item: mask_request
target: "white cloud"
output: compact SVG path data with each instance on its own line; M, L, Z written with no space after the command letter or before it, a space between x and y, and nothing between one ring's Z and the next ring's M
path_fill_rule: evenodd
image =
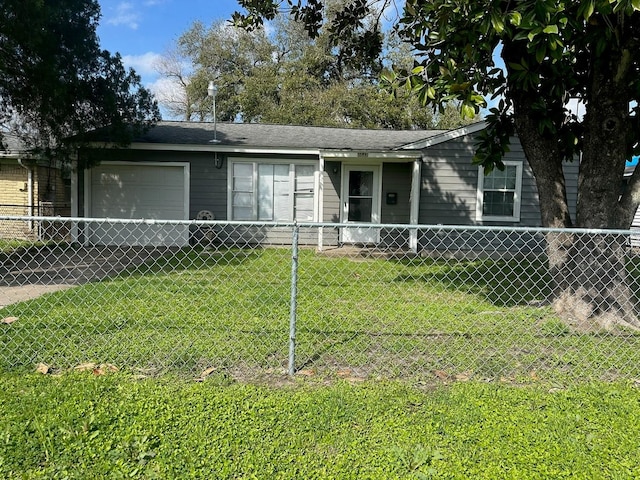
M139 27L140 14L134 10L134 4L127 2L123 2L118 4L113 14L106 18L106 23L111 25L118 26L123 25L134 30Z
M123 64L127 67L133 68L137 73L143 76L152 76L157 75L156 66L161 57L160 54L153 52L148 52L141 55L123 55Z

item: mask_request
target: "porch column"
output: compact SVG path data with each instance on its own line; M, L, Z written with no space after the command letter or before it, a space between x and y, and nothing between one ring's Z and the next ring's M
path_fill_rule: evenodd
M79 184L78 180L77 163L76 164L76 168L73 168L71 172L71 217L75 218L79 217L79 197L78 192ZM78 224L76 221L72 221L70 234L72 243L79 242L79 233Z
M418 225L419 219L420 189L421 191L421 169L422 159L418 158L413 161L412 175L410 199L410 225ZM417 229L410 229L409 234L409 248L412 253L417 253L418 245L418 233Z
M323 189L324 181L325 161L324 156L320 152L319 159L318 172L315 181L315 191L316 193L315 198L316 203L315 207L316 213L316 222L322 223L324 216L324 208ZM317 247L318 251L323 251L323 227L318 227L318 243Z

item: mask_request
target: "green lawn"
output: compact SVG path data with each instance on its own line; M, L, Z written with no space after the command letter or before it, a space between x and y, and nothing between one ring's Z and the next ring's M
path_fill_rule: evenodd
M537 478L627 479L640 478L640 337L627 333L578 333L568 330L541 301L548 294L546 269L534 262L445 262L426 259L400 260L329 258L304 250L300 256L296 378L283 375L288 356L290 252L285 249L182 252L111 279L59 292L1 309L0 318L17 317L15 322L0 325L0 479L180 478L369 479L479 478L522 479ZM104 375L74 371L73 367L86 362L113 364L120 372ZM39 361L51 366L54 375L32 374ZM210 366L212 373L201 382L192 381Z
M631 383L590 383L561 388L474 382L424 389L404 383L366 381L355 385L339 381L327 385L304 379L277 387L233 383L218 375L200 384L169 376L137 381L125 374L94 376L89 373L69 373L59 377L0 373L0 477L8 479L188 478L361 479L485 478L490 479L627 479L640 478L640 390Z
M542 264L487 261L446 262L422 258L397 260L361 258L328 258L304 249L300 255L296 369L333 373L347 371L349 375L370 378L408 378L424 381L446 378L499 379L593 379L640 378L640 336L629 333L575 333L566 328L541 301L548 295L548 275ZM55 293L0 310L0 317L19 317L12 325L0 325L0 370L33 369L39 361L58 369L67 369L84 362L112 363L122 370L142 369L146 372L175 372L192 376L211 366L236 378L244 379L280 371L287 366L289 340L291 252L287 249L228 250L224 251L185 251L110 279Z

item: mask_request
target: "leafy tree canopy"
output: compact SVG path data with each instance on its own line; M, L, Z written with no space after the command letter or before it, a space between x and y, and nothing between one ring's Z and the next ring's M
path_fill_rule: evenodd
M72 136L80 142L91 129L107 127L114 142L125 144L139 131L159 119L159 110L150 93L140 85L140 77L132 70L125 70L120 56L100 49L96 31L100 15L98 0L3 0L0 4L0 120L2 127L0 132L15 134L30 148L39 149L50 155L64 146L64 140Z
M218 120L273 123L372 128L427 128L457 126L463 122L455 108L445 108L441 114L435 114L420 104L415 96L398 91L395 98L381 89L380 74L385 64L393 62L412 64L411 51L391 32L385 36L381 31L380 12L373 10L360 23L362 32L369 31L367 38L379 38L376 46L365 51L354 47L359 44L360 30L336 38L328 28L341 14L346 0L326 1L326 8L318 13L319 26L309 35L309 23L299 15L279 15L272 18L269 36L259 24L246 31L216 21L208 28L198 21L178 39L175 49L167 54L159 66L160 73L174 80L175 89L160 98L160 102L172 115L186 119L211 117L212 110L211 99L207 97L207 84L212 79L219 89L215 100ZM191 69L185 69L184 64L191 64Z

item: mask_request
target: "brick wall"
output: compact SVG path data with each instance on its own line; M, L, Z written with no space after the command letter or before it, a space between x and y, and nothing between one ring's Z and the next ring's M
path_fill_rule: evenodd
M8 207L11 205L17 205L26 207L28 204L28 192L26 188L27 180L27 170L23 168L14 161L12 163L0 162L0 211L4 214L13 215L26 213L24 208Z
M45 216L68 216L70 212L70 200L60 170L38 165L33 171L33 214ZM29 215L28 171L17 163L17 160L0 160L0 215L23 216ZM6 221L0 223L0 238L21 239L33 239L39 236L36 226L33 222L27 222Z

